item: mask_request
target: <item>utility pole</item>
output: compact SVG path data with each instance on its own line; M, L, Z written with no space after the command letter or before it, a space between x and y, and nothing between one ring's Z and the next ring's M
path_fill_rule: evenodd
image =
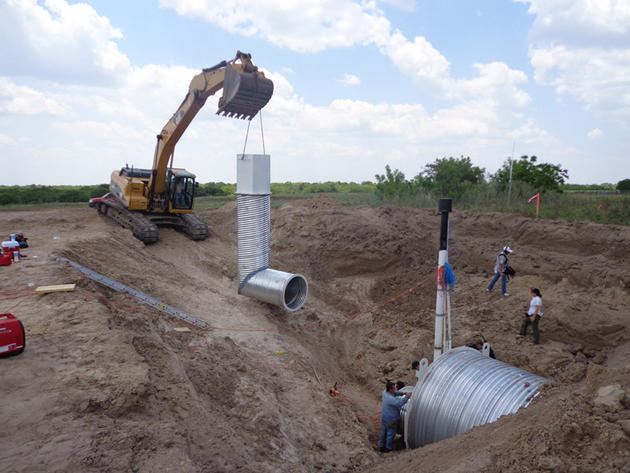
M509 161L510 162L509 179L509 186L507 202L507 206L509 209L510 205L511 198L512 184L512 180L513 160L514 154L515 142L513 142L513 146L512 153L511 157Z
M449 214L452 210L452 198L443 198L439 200L439 212L441 215L440 238L438 261L437 286L436 307L433 363L442 355L450 350L450 296L447 292L447 286L445 282L445 265L448 261L448 244Z

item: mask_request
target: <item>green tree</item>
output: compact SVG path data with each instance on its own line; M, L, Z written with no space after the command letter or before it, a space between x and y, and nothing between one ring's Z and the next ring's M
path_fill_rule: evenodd
M630 192L630 179L625 179L618 182L616 187L619 191L623 193L627 193Z
M376 173L375 177L377 181L376 188L376 194L380 197L399 197L411 191L411 184L405 179L405 175L397 169L392 171L389 165L386 165L385 170L385 174L380 175Z
M414 178L414 184L419 187L426 189L442 197L451 196L455 198L460 197L473 186L477 184L481 184L485 182L485 169L473 165L470 158L461 156L460 158L439 158L432 163L425 166L424 170Z
M561 187L568 178L568 171L559 164L555 165L547 163L537 163L538 158L535 156L522 156L520 159L512 162L512 180L528 183L541 192L550 191L563 192ZM503 188L508 185L510 177L510 158L504 162L502 167L492 176L491 181L499 183Z

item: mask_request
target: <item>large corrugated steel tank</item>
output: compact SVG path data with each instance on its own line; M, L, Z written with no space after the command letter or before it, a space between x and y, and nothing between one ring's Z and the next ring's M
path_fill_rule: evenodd
M528 405L537 396L542 385L550 383L547 379L486 356L474 349L466 347L458 347L444 354L431 364L421 377L413 392L411 399L403 408L405 439L408 448L415 448L451 437L467 431L476 426L494 422L502 416L511 414Z

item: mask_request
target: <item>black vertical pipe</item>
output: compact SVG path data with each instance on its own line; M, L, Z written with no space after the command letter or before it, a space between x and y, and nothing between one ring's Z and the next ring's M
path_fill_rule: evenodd
M441 215L440 240L440 250L447 250L448 240L448 224L449 214L452 210L452 198L440 198L439 201L439 212Z

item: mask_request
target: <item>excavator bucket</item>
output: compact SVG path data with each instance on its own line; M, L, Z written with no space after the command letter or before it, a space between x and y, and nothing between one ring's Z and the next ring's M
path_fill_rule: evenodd
M251 120L269 101L273 93L273 82L257 72L240 72L229 63L226 67L223 94L219 101L217 114L242 119L247 119Z

